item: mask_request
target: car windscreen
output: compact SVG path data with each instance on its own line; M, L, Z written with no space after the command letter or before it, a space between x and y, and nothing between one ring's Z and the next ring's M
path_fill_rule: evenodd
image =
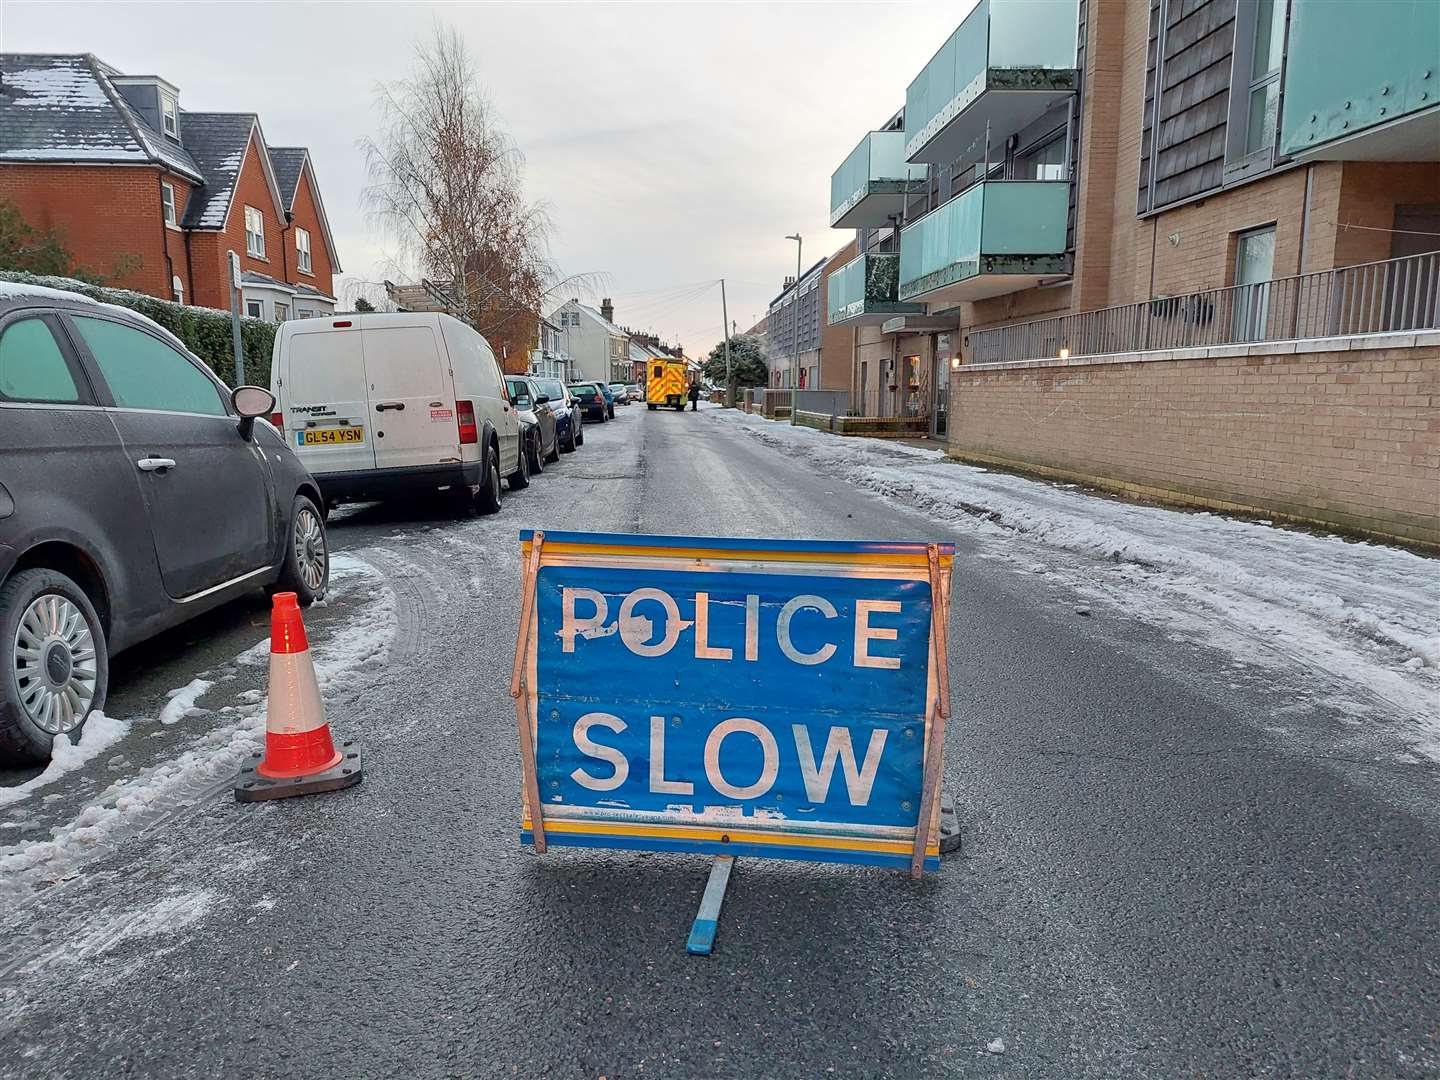
M546 396L553 402L561 402L565 395L565 389L563 384L557 380L535 380L535 384L540 395Z

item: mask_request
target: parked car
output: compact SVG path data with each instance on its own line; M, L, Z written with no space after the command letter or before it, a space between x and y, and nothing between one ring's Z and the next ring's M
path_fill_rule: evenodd
M601 384L592 382L570 384L570 391L580 405L584 419L588 420L593 419L603 424L612 415L613 409L608 402Z
M626 389L628 400L632 403L640 402L644 400L644 395L641 387L637 384L626 384Z
M525 376L507 376L505 381L512 405L517 411L522 427L522 446L527 457L530 471L534 476L543 473L545 463L559 461L556 415L548 395L542 393L531 379Z
M630 400L626 384L619 382L612 382L607 385L613 396L613 405L625 406L629 404Z
M110 657L151 636L252 590L268 587L295 592L303 605L325 595L329 564L320 488L279 434L264 418L274 409L274 396L261 386L229 389L175 337L142 315L62 291L8 284L0 288L0 581L0 758L47 759L56 735L77 737L88 717L105 704Z
M570 453L583 444L583 432L582 411L579 403L572 395L562 380L553 378L531 377L538 390L549 397L551 406L555 409L557 439L561 453Z
M609 383L601 381L597 381L595 385L599 388L605 400L608 419L614 419L615 395Z
M282 322L275 337L271 385L278 402L274 421L319 483L328 504L445 491L453 493L461 505L492 514L500 508L502 476L513 491L529 484L529 462L521 450L520 423L505 389L493 351L481 335L452 316L436 313L356 313Z

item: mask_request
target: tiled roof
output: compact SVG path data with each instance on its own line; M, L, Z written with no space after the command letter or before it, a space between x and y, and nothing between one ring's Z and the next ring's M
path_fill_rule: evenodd
M147 126L110 83L107 69L90 55L0 54L0 160L74 162L157 163L199 181L201 172L187 151Z
M269 147L270 155L278 186L287 209L293 209L298 184L308 151L302 147Z
M200 113L182 112L181 127L186 145L199 166L205 181L203 190L195 192L188 203L183 224L184 228L219 229L224 226L234 188L257 117L247 113Z

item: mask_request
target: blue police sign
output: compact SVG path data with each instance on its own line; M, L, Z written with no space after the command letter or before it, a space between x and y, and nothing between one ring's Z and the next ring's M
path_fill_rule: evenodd
M953 547L920 543L754 540L534 532L521 533L527 577L514 681L525 782L523 841L547 844L757 856L935 869L938 865L938 777L948 681L943 645Z

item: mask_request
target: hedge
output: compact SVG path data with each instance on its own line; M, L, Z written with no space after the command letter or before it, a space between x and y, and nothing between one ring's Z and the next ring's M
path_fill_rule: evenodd
M0 270L0 282L13 282L47 287L77 293L98 301L132 309L151 319L172 333L207 364L229 386L235 386L230 312L183 305L129 290L97 286L76 279ZM241 317L241 336L247 383L266 387L270 385L271 358L276 325L260 319Z

